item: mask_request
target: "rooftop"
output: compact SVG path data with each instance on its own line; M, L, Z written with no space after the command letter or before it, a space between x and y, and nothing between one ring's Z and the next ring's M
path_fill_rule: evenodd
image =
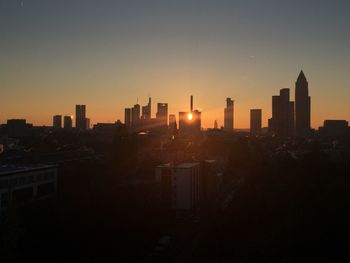
M0 176L10 175L13 174L27 172L39 170L54 168L58 167L54 165L47 165L39 164L37 165L0 165Z
M174 168L191 168L199 165L199 164L198 162L195 162L191 163L183 163L179 164Z

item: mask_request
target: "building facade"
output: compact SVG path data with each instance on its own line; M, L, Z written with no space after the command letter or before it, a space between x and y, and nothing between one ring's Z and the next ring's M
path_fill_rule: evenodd
M62 116L60 115L57 115L53 116L53 128L56 129L61 129L62 127Z
M72 117L70 116L64 116L64 129L72 129Z
M288 88L280 89L280 96L272 96L272 117L269 121L269 131L274 134L278 136L284 137L293 136L294 134L294 102L290 101L290 91Z
M181 163L183 164L173 165L169 164L158 166L156 168L156 180L161 183L162 193L162 198L166 204L170 204L173 209L185 211L192 210L196 208L199 204L200 200L201 184L201 167L200 163Z
M251 134L256 135L257 135L261 134L262 122L262 110L260 109L251 109L250 112L250 130Z
M85 130L87 129L86 112L86 105L76 105L76 114L75 118L76 123L75 124L76 128L81 130Z

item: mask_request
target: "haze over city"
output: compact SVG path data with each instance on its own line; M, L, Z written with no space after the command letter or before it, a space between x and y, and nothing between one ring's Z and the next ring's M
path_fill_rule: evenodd
M302 68L309 82L309 92L312 97L311 107L312 111L311 126L316 129L327 119L350 119L348 103L350 96L348 69L350 65L350 37L349 33L350 15L348 1L150 1L76 1L68 3L59 1L2 1L0 3L0 87L2 100L0 114L0 124L11 118L24 118L36 125L51 125L53 114L74 115L74 104L86 104L92 124L99 122L112 122L124 119L124 108L137 102L142 105L146 104L150 95L153 102L166 102L169 106L169 113L176 114L180 111L188 110L188 98L192 93L195 97L195 107L202 111L202 128L213 127L214 120L223 125L223 108L227 96L235 100L235 128L248 128L250 108L262 108L262 125L267 127L267 121L271 116L271 98L279 89L290 88L293 101L295 81Z

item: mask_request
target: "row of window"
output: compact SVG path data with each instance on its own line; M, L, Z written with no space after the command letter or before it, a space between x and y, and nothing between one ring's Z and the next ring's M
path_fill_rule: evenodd
M34 197L33 187L27 187L25 188L17 189L12 192L12 202L16 204L19 204L31 201ZM48 183L45 183L38 185L36 198L39 198L51 195L55 192L55 184L52 182ZM6 193L2 193L0 196L0 205L1 209L5 208L8 206L9 200L9 195L6 191Z
M15 186L20 185L24 185L32 183L35 181L35 176L33 175L29 175L31 176L22 176L17 178L7 179L0 180L0 189L6 189L10 186L9 185ZM55 174L54 172L44 172L46 173L41 173L37 175L36 176L36 181L41 181L50 180L54 178Z

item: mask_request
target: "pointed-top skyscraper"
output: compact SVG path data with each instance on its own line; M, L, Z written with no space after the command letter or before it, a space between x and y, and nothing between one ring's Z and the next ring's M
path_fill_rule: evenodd
M302 70L301 71L296 81L295 96L295 127L297 136L303 136L307 135L310 131L311 127L310 128L311 112L311 99L308 93L308 82Z

